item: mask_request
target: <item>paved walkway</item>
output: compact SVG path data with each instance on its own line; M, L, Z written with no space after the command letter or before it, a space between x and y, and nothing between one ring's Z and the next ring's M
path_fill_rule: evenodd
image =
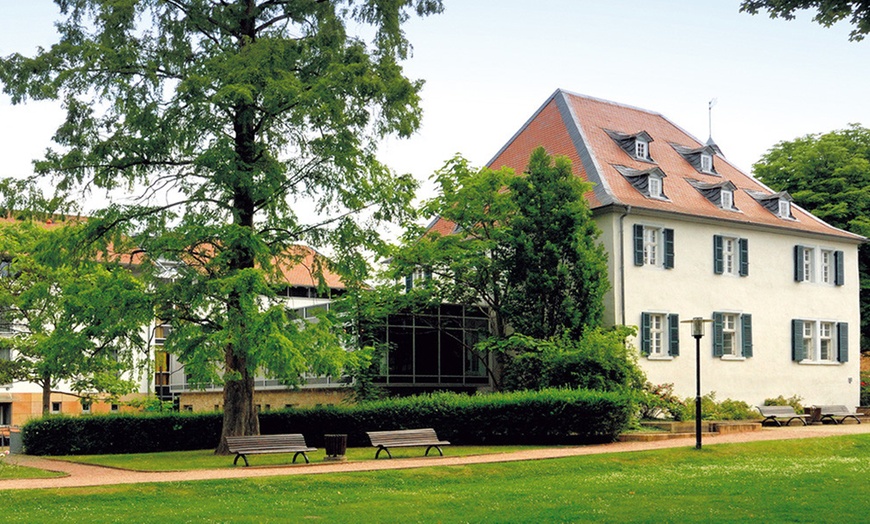
M20 465L66 473L64 477L45 479L22 479L0 480L0 490L57 488L159 482L173 482L198 480L316 474L414 468L433 466L446 466L546 459L606 453L615 453L679 447L691 447L695 445L694 435L684 438L646 442L623 442L575 447L549 448L504 453L458 457L445 456L424 458L332 463L325 462L284 466L242 467L185 471L157 472L142 472L73 463L23 455L10 455L6 460ZM814 438L851 434L870 433L870 424L847 424L840 425L819 425L764 428L760 431L704 436L703 445L771 440Z

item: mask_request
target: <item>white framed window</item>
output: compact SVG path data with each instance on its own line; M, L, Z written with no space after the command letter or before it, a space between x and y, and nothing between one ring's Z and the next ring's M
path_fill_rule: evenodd
M673 313L651 312L645 312L641 314L640 337L640 346L642 354L651 359L669 360L674 357L679 355L679 316Z
M713 173L713 159L712 155L702 153L700 156L700 163L701 171L705 173Z
M722 328L723 344L722 348L723 352L723 356L737 356L738 340L737 323L738 315L726 313L727 314L723 314L723 326Z
M649 176L649 193L650 197L655 198L662 198L662 181L660 177Z
M782 218L791 218L790 205L790 201L780 199L778 202L778 216Z
M645 227L643 235L643 251L644 263L647 265L652 265L656 266L660 265L660 251L659 242L660 244L661 231L659 228Z
M633 228L634 266L648 266L661 267L665 269L673 269L675 261L674 229L636 224Z
M749 313L729 312L713 312L713 356L725 359L742 360L753 356L752 331L752 317Z
M649 146L647 141L640 139L636 139L635 144L635 154L636 158L645 160L649 160Z
M834 251L822 249L820 252L820 282L827 284L834 284Z
M62 403L60 402L51 402L51 413L57 414L61 412L62 407Z
M814 260L815 250L812 248L805 248L803 250L803 254L801 262L802 278L803 281L811 282L814 281Z
M723 189L721 192L721 198L720 202L722 209L730 210L733 209L733 191Z
M819 361L835 361L834 340L833 336L834 330L833 322L819 322Z
M664 328L665 322L664 315L660 314L650 314L650 356L661 356L665 354L664 340L665 336Z
M82 401L82 413L86 414L91 413L91 407L92 405L90 401Z
M723 271L725 274L736 275L738 266L737 261L738 254L737 247L737 239L726 237L722 239L722 253Z
M793 338L793 360L802 363L829 364L848 361L848 324L843 322L837 322L829 320L803 319L792 320Z

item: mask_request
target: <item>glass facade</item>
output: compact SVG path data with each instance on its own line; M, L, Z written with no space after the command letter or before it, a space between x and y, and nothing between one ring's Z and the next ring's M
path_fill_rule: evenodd
M443 305L421 313L390 315L385 325L377 326L370 331L374 340L387 345L381 367L380 383L393 386L455 387L470 386L478 387L490 384L487 370L490 366L490 355L474 351L474 346L488 335L489 320L485 311L478 307L468 307L453 305Z

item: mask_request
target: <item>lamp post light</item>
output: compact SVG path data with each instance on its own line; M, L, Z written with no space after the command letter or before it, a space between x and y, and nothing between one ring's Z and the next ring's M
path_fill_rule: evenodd
M704 319L700 317L695 317L689 321L684 321L684 323L689 322L692 324L692 335L695 339L696 343L696 387L695 410L696 449L701 449L702 445L701 428L702 409L701 406L701 381L700 358L700 341L704 334L705 329L704 324L713 320L709 319Z

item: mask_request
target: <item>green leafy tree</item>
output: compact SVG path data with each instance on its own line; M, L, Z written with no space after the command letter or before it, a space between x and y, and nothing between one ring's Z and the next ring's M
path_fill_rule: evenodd
M153 308L144 284L127 269L117 264L96 262L96 257L80 261L62 246L75 234L72 226L48 229L30 222L20 222L0 227L0 253L3 259L0 281L0 306L5 326L11 335L0 338L0 347L11 359L4 364L7 379L36 383L42 387L42 414L49 414L51 392L73 393L84 398L100 393L117 396L134 391L137 386L135 364L147 358L142 332L142 326L153 318ZM62 257L65 261L57 266L50 261ZM64 251L64 256L58 258L58 251ZM65 384L68 389L56 389Z
M516 206L516 214L511 221L507 242L509 279L512 284L506 298L507 314L513 327L520 333L540 339L558 336L565 332L578 339L587 327L597 327L600 323L603 311L603 297L609 286L607 278L607 255L598 240L600 232L592 218L591 211L583 195L590 186L572 173L570 160L563 156L552 158L540 147L532 152L525 177L514 177L510 182L510 194Z
M791 194L797 204L834 226L870 237L870 130L854 124L846 129L822 134L814 134L775 144L753 167L754 175L777 191L786 190ZM859 247L860 294L862 325L862 351L870 350L870 246L863 244Z
M258 434L259 425L253 402L254 375L264 368L289 384L298 383L300 370L323 372L342 364L336 347L326 341L310 346L312 330L298 329L274 297L286 268L296 261L289 246L301 242L333 248L332 262L350 287L365 277L364 251L382 248L377 224L406 217L416 184L411 176L397 176L375 158L377 140L386 135L409 136L419 125L419 92L423 83L405 77L400 63L411 51L401 26L411 16L440 12L441 0L58 0L64 19L57 24L61 41L31 58L15 54L0 60L0 83L15 104L30 99L62 99L68 116L53 137L60 147L35 164L38 171L55 175L59 191L85 187L115 192L135 188L139 196L123 206L118 200L89 224L94 235L131 234L151 262L166 260L179 262L163 284L161 314L175 329L166 344L179 352L194 377L218 377L224 383L224 415L220 453L227 453L225 435ZM349 26L369 35L368 41L350 34Z
M803 10L815 10L814 21L826 27L847 19L853 28L850 34L850 41L861 41L870 31L870 4L865 0L744 0L741 4L741 11L755 15L762 10L766 10L772 18L783 18L787 20L795 19L795 12Z

